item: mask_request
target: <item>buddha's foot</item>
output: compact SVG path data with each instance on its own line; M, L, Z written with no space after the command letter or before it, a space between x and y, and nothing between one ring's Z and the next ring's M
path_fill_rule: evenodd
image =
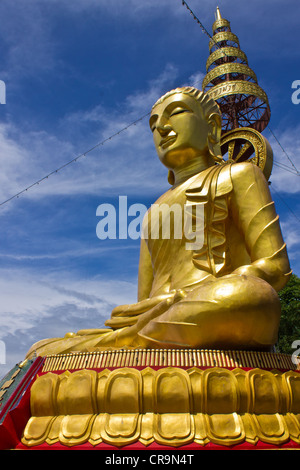
M25 358L31 358L35 356L43 356L51 354L56 354L83 351L89 351L95 348L99 345L106 339L105 345L111 345L112 347L115 341L116 332L108 328L106 329L100 329L80 330L76 333L68 333L62 338L52 338L39 341L31 346Z

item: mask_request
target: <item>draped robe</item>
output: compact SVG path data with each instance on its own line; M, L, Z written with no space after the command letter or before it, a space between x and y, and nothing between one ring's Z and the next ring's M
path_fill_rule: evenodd
M261 349L268 350L276 341L280 315L280 303L276 292L285 285L290 275L290 268L285 244L282 237L279 222L266 180L260 169L250 162L221 164L211 167L174 186L158 199L145 216L144 232L145 236L141 241L138 300L136 304L118 306L112 311L111 316L106 322L107 329L80 330L72 337L45 340L32 346L29 355L34 350L41 353L62 352L93 349L99 347L187 347ZM159 231L170 222L170 213L162 213L161 217L152 217L165 204L170 207L175 204L184 212L185 208L202 205L204 218L199 225L203 231L201 242L195 249L187 249L191 240L187 237L182 226L181 237L174 237L175 227L171 225L169 238L151 236L151 223L158 223ZM197 219L192 226L197 228Z

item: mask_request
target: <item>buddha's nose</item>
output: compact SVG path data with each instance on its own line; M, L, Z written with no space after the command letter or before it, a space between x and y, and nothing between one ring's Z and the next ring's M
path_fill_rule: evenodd
M161 136L165 136L169 134L169 133L172 129L171 125L168 123L167 119L163 118L160 118L156 125L156 127L158 131Z

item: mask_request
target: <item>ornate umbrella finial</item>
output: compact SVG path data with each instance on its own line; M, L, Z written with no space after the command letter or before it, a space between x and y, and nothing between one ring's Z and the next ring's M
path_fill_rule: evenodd
M210 54L206 64L206 69L207 73L202 84L202 90L210 95L218 104L222 113L223 124L222 129L223 133L240 127L249 127L261 132L265 129L269 122L270 118L270 109L267 96L263 89L258 85L257 78L253 70L248 65L247 55L240 49L239 40L237 36L231 32L230 22L226 19L222 17L218 6L215 15L215 21L213 24L213 36L209 43Z

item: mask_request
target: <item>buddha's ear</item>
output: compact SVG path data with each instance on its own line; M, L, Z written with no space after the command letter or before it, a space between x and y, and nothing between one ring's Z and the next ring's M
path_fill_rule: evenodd
M170 185L174 185L175 181L175 177L173 171L171 170L169 170L168 175L168 181Z
M209 127L208 138L207 140L209 151L212 157L217 161L222 160L221 153L220 143L222 126L221 117L220 115L216 113L212 113L208 118L208 123Z
M221 136L221 129L222 125L221 121L221 117L220 115L216 113L212 113L208 118L209 131L208 136L209 141L213 144L216 144L220 142Z

